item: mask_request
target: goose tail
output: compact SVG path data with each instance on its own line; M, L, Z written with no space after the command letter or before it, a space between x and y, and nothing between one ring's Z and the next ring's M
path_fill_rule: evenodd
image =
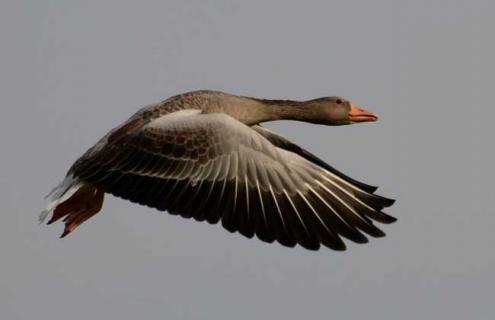
M65 229L61 236L64 237L68 234L73 231L81 224L100 211L103 203L104 192L91 184L81 181L69 174L66 178L47 195L47 204L39 216L39 224L43 223L51 213L51 217L47 224L51 224L62 218L65 223Z

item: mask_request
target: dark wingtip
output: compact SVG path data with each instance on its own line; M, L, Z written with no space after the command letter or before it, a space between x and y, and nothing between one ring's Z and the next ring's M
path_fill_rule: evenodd
M318 251L320 248L320 243L318 242L314 243L310 243L301 242L297 243L302 247L308 250L313 251Z
M378 189L378 187L376 186L370 186L369 190L370 190L371 193L373 193L377 191Z
M393 223L397 221L397 218L394 217L387 214L383 212L379 212L379 213L375 218L374 216L375 220L376 220L382 223L388 224Z
M347 248L345 244L342 242L341 246L340 244L338 245L332 246L330 247L329 245L330 248L336 251L340 251L341 252L346 251Z
M372 226L374 227L370 228L366 229L368 230L362 230L364 231L370 235L375 238L381 238L386 236L385 232L373 225Z
M369 240L365 235L360 232L357 231L357 232L349 236L350 235L341 235L344 237L356 243L363 244L368 243L369 241Z
M388 198L382 197L384 202L385 207L389 207L393 205L396 201L395 199Z
M369 185L359 182L359 185L356 186L359 187L365 191L371 193L373 193L377 191L378 189L378 187L376 186ZM357 182L356 180L355 182Z
M326 247L333 250L338 251L345 251L347 248L345 242L339 237L337 237L333 239L322 239L322 244Z
M395 201L397 200L388 198L378 195L374 194L370 194L368 198L369 199L366 199L368 205L370 206L374 209L378 211L391 206L395 203Z
M380 205L383 208L392 206L395 202L397 200L393 199L384 197L379 195L373 194L373 196L376 200L376 203Z

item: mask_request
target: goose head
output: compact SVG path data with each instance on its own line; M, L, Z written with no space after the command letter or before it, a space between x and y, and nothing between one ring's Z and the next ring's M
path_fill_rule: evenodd
M373 122L377 121L378 117L375 113L371 112L359 107L355 104L344 98L336 96L324 97L308 101L311 106L315 108L318 114L317 118L319 123L329 125L344 125L362 122Z

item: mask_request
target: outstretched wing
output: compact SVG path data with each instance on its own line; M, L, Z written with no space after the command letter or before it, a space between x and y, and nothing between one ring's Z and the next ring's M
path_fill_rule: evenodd
M339 176L295 153L277 147L258 132L225 114L202 114L197 110L182 110L157 118L135 130L121 132L104 146L80 159L70 171L73 175L119 197L188 218L216 223L221 220L223 227L232 232L237 231L250 238L255 235L260 239L267 242L277 241L286 246L300 245L308 249L317 250L321 244L336 250L345 250L345 245L340 236L359 243L367 242L366 234L376 237L385 236L374 224L372 220L388 223L396 220L380 211L384 208L391 205L393 201L367 192Z
M357 187L370 193L374 193L378 188L358 181L348 176L337 170L313 154L274 132L260 125L255 125L251 127L251 128L262 135L266 138L273 144L278 147L297 154L309 161L327 170Z

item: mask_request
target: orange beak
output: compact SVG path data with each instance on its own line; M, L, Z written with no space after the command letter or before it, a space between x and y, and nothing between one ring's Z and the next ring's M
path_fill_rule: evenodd
M360 108L354 104L351 103L350 108L349 115L349 119L353 122L372 122L377 121L378 117L376 114L366 110Z

